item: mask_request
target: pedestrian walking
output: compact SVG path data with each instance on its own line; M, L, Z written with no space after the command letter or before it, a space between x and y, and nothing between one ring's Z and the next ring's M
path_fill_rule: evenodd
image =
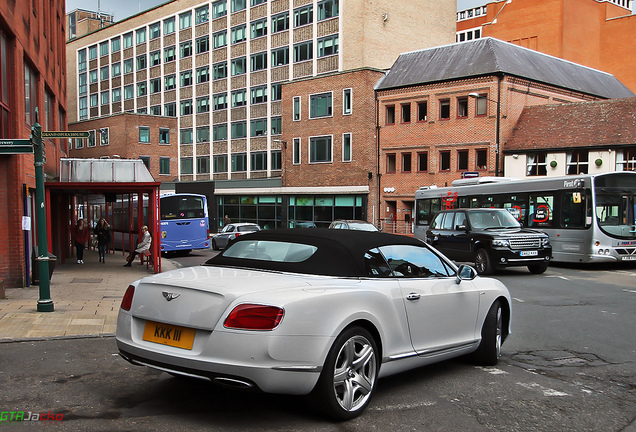
M99 262L105 263L105 256L107 248L111 238L110 233L110 226L103 216L99 221L95 229L95 234L97 238L97 243L99 258Z
M140 240L136 248L127 258L127 263L123 266L130 267L134 259L137 254L141 254L143 255L148 254L152 240L150 233L148 231L148 226L143 226L140 233L139 238Z
M231 223L231 220L228 215L225 215L224 220L224 226L226 226Z
M90 233L87 225L83 219L79 219L76 224L71 231L72 239L76 248L76 256L78 264L84 264L83 257L85 246L89 239Z

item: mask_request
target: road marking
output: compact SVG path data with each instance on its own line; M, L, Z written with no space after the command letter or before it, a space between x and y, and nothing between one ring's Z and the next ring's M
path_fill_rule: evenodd
M549 275L545 277L554 278L559 278L564 280L568 280L570 279L564 276L554 275Z
M405 404L389 405L382 407L374 407L368 409L374 411L395 411L408 410L418 408L434 406L436 405L436 402L430 401L419 402L421 403L409 404Z
M476 366L476 368L493 375L497 375L508 374L508 372L502 370L494 367L488 367Z
M623 291L625 292L632 293L636 293L636 290L624 289Z
M517 298L514 298L512 299L520 303L524 303L525 301L525 300Z
M518 382L517 384L527 389L533 390L537 389L541 391L544 395L548 397L555 396L571 396L567 393L563 392L545 387L544 387L537 383L524 383Z

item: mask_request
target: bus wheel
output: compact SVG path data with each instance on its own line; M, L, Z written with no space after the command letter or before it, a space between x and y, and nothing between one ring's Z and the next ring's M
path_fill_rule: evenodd
M548 261L543 263L539 264L528 265L528 268L531 273L536 274L540 274L544 273L547 269L549 265Z
M477 272L481 275L488 275L493 273L494 269L493 265L488 253L485 249L479 249L476 254L475 261L475 265Z

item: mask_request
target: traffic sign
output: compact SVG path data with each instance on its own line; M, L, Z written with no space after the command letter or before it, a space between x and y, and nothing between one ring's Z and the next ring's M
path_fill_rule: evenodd
M88 131L42 131L42 138L89 138L90 134Z
M15 140L0 139L0 154L15 154L32 153L34 152L33 145L30 139L13 139Z

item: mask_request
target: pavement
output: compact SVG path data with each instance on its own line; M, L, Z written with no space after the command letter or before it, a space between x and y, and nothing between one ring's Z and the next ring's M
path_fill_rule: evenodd
M50 282L50 295L54 305L54 312L37 312L37 304L39 297L39 288L38 284L23 288L6 288L6 299L0 299L0 343L41 339L112 336L115 334L117 317L122 297L130 283L136 280L153 274L152 267L148 268L137 259L131 267L123 267L125 258L121 251L108 254L104 263L100 263L97 251L86 250L84 256L84 264L79 264L72 258L64 264L57 263ZM178 267L178 264L168 259L162 258L162 271L167 271Z

